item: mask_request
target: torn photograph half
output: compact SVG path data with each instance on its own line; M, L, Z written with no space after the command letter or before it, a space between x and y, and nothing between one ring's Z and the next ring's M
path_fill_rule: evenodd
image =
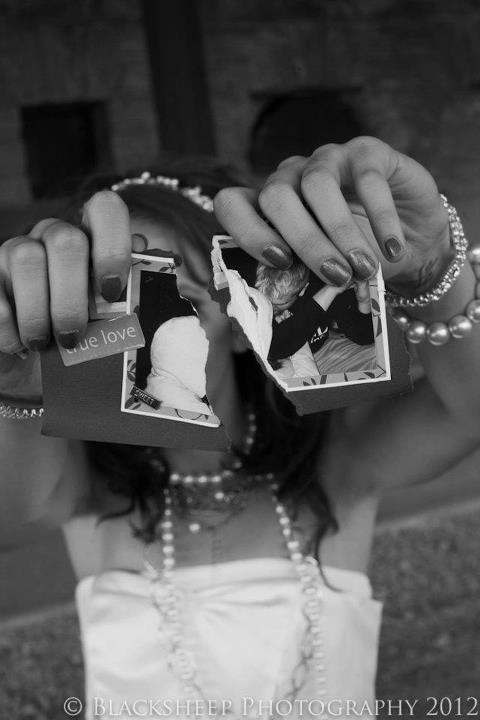
M213 240L212 261L215 288L227 313L241 328L248 342L268 373L287 392L311 389L315 386L337 387L390 380L390 366L383 278L380 270L370 281L354 283L346 289L327 285L298 259L289 270L279 270L265 266L243 251L227 236L215 236Z
M175 260L167 252L165 257L132 254L132 266L127 287L126 306L127 312L137 314L145 339L145 347L125 352L124 357L121 407L124 412L204 425L220 426L220 422L213 412L206 395L206 368L209 346L207 338L192 304L180 295L177 288Z

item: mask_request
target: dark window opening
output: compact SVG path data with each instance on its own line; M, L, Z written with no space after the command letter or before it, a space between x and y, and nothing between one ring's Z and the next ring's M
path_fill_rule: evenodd
M106 108L104 102L77 102L73 103L49 104L21 108L22 129L32 196L37 199L61 197L71 194L82 180L94 172L99 172L111 169L111 157Z
M281 160L293 155L308 155L319 146L330 142L343 143L356 136L368 133L351 103L353 89L329 90L303 90L280 96L271 94L266 96L266 102L253 128L249 156L252 169L257 173L262 174L271 172Z

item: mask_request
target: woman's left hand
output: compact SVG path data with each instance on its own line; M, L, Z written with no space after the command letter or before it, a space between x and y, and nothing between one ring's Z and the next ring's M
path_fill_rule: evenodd
M309 158L294 156L282 162L274 173L268 177L260 191L240 187L223 189L215 197L215 210L218 220L240 247L264 264L284 269L290 265L293 251L314 272L328 284L345 287L352 280L366 280L375 273L380 262L386 282L394 289L409 295L421 292L435 284L451 257L448 217L431 174L418 163L374 137L358 137L344 144L330 144L319 147Z

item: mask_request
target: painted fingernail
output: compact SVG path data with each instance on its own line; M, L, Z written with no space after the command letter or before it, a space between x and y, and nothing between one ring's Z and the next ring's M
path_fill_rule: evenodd
M328 283L339 287L345 285L351 281L351 271L334 259L328 259L320 266L320 272L323 277Z
M385 252L388 259L392 261L399 259L403 252L404 247L402 243L395 237L389 237L385 242Z
M49 343L49 337L41 337L39 338L33 338L28 341L28 347L30 350L38 352L43 351L48 347Z
M261 256L269 263L275 267L282 270L286 270L291 267L293 260L292 254L280 247L273 245L264 249Z
M75 347L78 343L80 339L80 334L78 330L72 330L74 331L62 332L58 333L58 340L61 345L66 349L71 349Z
M359 250L354 250L348 253L347 257L357 279L362 280L368 279L374 275L377 269L377 265L375 261L363 251Z
M115 302L120 297L123 288L122 283L120 276L116 275L104 275L101 281L101 293L107 302Z
M132 243L132 247L135 252L145 252L148 247L148 240L144 234L138 233L133 233L131 236Z

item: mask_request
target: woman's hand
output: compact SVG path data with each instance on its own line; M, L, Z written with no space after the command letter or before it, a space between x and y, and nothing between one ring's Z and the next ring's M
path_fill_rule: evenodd
M420 164L375 138L358 137L342 145L331 144L320 147L308 158L296 156L283 161L258 192L245 188L230 188L220 191L215 199L215 210L219 221L242 248L261 262L285 269L290 265L293 250L307 266L328 284L346 287L351 280L366 280L375 273L380 261L388 285L400 292L415 294L433 286L451 257L447 211L443 205L433 178Z
M88 318L88 287L90 271L94 276L96 285L106 300L111 302L117 300L126 284L131 261L131 240L129 214L125 203L115 192L101 190L84 205L83 226L79 228L54 218L45 219L38 223L27 236L16 237L5 242L0 248L0 395L14 398L35 400L41 397L41 382L37 352L47 347L54 335L66 349L75 346L84 333Z

